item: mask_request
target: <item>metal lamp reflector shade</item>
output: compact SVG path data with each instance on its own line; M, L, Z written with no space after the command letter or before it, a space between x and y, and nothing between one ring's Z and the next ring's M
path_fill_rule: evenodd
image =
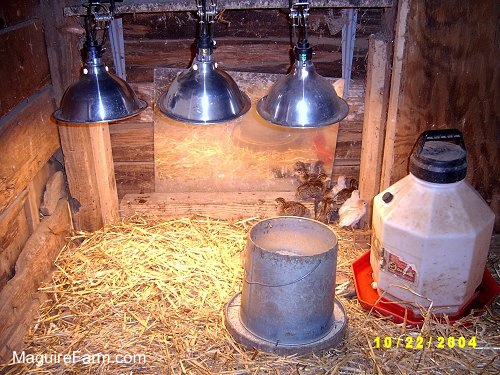
M165 115L178 121L196 124L207 124L225 122L236 118L247 112L250 107L250 99L240 91L236 83L225 71L218 69L214 61L201 61L197 59L188 71L178 76L171 85L168 91L161 96L158 102L159 110Z
M109 27L109 22L114 18L114 0L111 0L109 8L96 0L90 0L87 6L87 13L85 17L85 26L86 38L83 49L85 58L83 73L77 82L70 86L63 95L60 108L54 114L54 118L61 122L80 124L108 122L125 119L137 115L147 107L147 103L137 98L133 90L124 80L109 72L107 67L102 63L101 58L104 51L102 47L104 45ZM98 42L98 33L103 35Z
M257 103L257 110L260 116L273 123L293 128L313 128L330 125L339 122L348 115L348 104L337 95L332 85L327 79L316 73L313 63L309 61L303 62L299 61L294 64L292 72L278 80L271 88L270 92Z
M217 5L215 0L197 0L199 23L199 33L197 41L197 54L192 66L185 72L177 77L170 86L168 91L161 96L158 101L158 106L161 113L178 121L196 124L210 124L228 121L236 118L247 112L250 107L250 100L245 94L241 92L231 76L218 68L213 56L213 51L215 43L213 39L213 30L215 15L217 11Z
M54 113L54 117L59 121L63 122L84 124L87 123L97 123L115 121L128 118L138 114L148 106L145 101L138 99L134 92L128 84L120 78L109 72L103 64L84 69L84 73L77 82L67 89L61 101L61 107Z
M299 29L299 38L294 47L295 63L291 72L286 76L278 80L270 89L269 93L257 103L257 112L265 119L276 124L292 128L315 128L329 125L339 122L348 115L348 104L337 95L333 87L327 79L316 73L312 60L313 51L307 40L307 22L309 14L309 1L290 0L290 14L294 39Z

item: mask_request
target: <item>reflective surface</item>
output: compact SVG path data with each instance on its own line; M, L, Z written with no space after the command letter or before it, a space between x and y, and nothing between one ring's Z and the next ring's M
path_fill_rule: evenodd
M241 92L231 76L222 70L217 69L215 61L202 61L198 57L188 71L179 75L173 82L168 91L159 98L158 105L160 112L171 118L178 121L196 124L207 124L224 122L239 117L248 111L250 107L250 100L245 94Z
M339 122L348 115L348 104L337 95L333 87L327 79L317 74L311 61L297 62L295 64L292 72L277 81L271 88L267 96L263 97L257 104L257 111L263 118L275 124L295 128L312 128L330 125Z
M103 64L98 63L97 65L93 65L87 64L87 67L78 81L67 89L61 101L61 107L53 115L58 121L78 124L107 122L119 120L128 118L138 114L148 106L145 101L138 99L131 87L124 81L113 74L108 72Z

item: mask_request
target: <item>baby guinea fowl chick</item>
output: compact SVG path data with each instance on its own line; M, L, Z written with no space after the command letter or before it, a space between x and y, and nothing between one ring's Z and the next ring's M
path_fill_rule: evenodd
M352 229L354 228L365 214L367 210L367 203L364 201L359 199L351 202L346 201L339 210L339 227L349 227Z
M327 186L327 182L328 176L322 172L320 175L314 178L310 177L307 181L299 185L296 190L296 197L301 200L314 200L314 217L316 218L318 212L319 204L324 195Z
M337 184L331 188L329 192L329 196L333 198L334 197L342 190L347 188L347 180L346 176L342 175L339 175L337 180Z
M322 197L326 189L328 176L322 172L319 176L304 176L305 180L298 186L296 191L296 195L299 199L304 200L320 198Z
M357 180L351 178L349 186L339 191L335 198L337 204L342 205L351 195L353 191L357 190L357 186L358 186Z
M309 209L302 204L298 202L292 201L286 201L283 197L279 197L275 199L276 211L278 216L290 216L309 217L310 213Z
M365 214L367 209L367 203L360 199L360 195L359 190L354 190L351 195L342 205L339 209L339 226L344 227L349 227L353 228Z
M326 224L329 224L338 221L338 214L339 206L335 202L334 198L326 197L321 200L319 208L319 212L317 214L316 220L320 221Z

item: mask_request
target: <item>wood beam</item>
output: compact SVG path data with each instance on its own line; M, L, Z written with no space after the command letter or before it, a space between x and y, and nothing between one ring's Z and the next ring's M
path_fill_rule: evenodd
M369 44L367 68L367 79L365 97L364 117L362 139L360 167L360 178L359 187L361 199L365 200L369 205L369 211L365 218L366 221L370 222L373 197L380 192L380 183L383 155L383 150L387 112L387 101L389 92L390 74L388 62L389 56L389 42L385 35L377 34L369 37Z
M116 4L116 12L121 14L126 13L145 13L175 11L196 11L196 5L194 1L190 0L173 0L159 1L137 0L126 0ZM289 0L268 0L264 1L244 0L220 0L218 3L218 9L223 9L227 10L234 9L266 9L289 8ZM367 7L371 8L382 7L391 7L393 4L393 0L316 0L310 5L316 8L362 8ZM67 16L81 15L85 14L85 8L81 7L81 2L72 1L64 10L64 14Z
M73 220L75 228L79 230L94 231L105 225L114 223L118 218L118 200L108 124L92 124L82 126L60 125L59 131L65 162L65 166L71 198L70 203L73 213Z
M381 175L380 190L384 190L391 185L393 173L395 152L394 151L399 107L402 99L401 91L403 76L403 67L405 56L408 33L409 13L411 0L400 0L398 6L393 58L391 85L389 97L388 110L384 148L383 155L383 161Z

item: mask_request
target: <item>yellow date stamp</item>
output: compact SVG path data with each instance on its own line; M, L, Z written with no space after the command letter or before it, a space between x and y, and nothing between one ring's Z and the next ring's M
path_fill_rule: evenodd
M402 336L396 337L384 336L386 337L376 336L373 340L373 347L376 349L387 349L402 348L415 350L435 348L436 349L449 349L458 348L462 349L467 348L477 348L477 339L475 335L467 338L463 336L450 336L446 337L442 336L428 336L426 337L418 335L419 336Z

